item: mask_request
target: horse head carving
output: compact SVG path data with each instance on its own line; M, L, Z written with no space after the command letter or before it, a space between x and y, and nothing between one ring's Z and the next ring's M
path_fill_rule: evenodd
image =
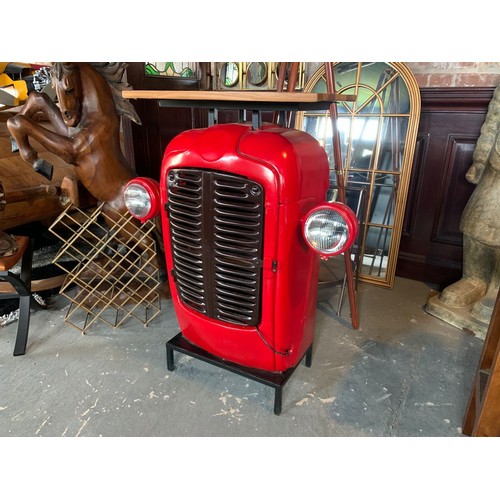
M78 69L75 65L68 63L55 63L51 72L54 89L56 93L62 117L67 127L78 127L82 112L82 104L83 98L81 80Z
M80 73L80 69L83 65L90 66L109 84L113 101L114 109L117 114L126 116L139 125L141 122L133 106L122 97L122 90L130 88L121 81L127 64L121 63L54 63L51 70L53 85L58 98L59 106L63 119L68 127L78 127L82 114L83 99L93 97L87 93L89 89L87 87L85 97L82 90L82 74L85 82L85 73ZM109 103L109 95L106 95L108 102L94 103L98 106L102 106L106 108ZM87 101L87 112L92 101ZM89 82L94 86L94 82Z

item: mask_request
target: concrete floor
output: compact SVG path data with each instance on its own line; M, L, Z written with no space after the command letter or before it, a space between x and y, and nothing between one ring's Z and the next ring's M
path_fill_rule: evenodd
M273 389L190 357L176 354L176 371L167 372L164 343L179 331L170 300L163 300L161 314L146 328L136 319L127 320L124 326L114 329L101 322L84 335L63 321L69 302L63 297L55 297L48 310L33 313L26 356L12 357L17 322L0 329L0 436L263 436L461 436L461 425L483 342L425 313L422 307L433 290L423 283L397 278L392 290L361 284L358 293L360 329L354 332L350 325L348 301L344 304L342 318L335 315L337 297L318 303L316 335L312 367L299 366L284 388L282 414L273 415Z

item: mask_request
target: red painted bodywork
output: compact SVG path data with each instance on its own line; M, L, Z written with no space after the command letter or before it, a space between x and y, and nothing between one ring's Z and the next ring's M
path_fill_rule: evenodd
M172 275L173 263L170 244L168 214L162 209L162 220L166 258L173 303L182 334L187 340L218 357L245 366L264 370L281 372L296 365L313 341L315 325L319 256L309 248L302 235L302 222L311 209L324 203L329 181L329 166L325 150L313 137L301 131L266 124L256 131L246 124L227 124L183 132L170 142L163 157L160 186L162 204L168 201L166 178L170 169L179 167L215 170L245 176L261 184L265 193L265 200L261 323L256 327L240 326L209 318L185 305L180 301Z

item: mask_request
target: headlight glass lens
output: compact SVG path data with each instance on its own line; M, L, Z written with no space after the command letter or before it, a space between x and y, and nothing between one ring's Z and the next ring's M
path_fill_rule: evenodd
M124 195L125 204L127 208L134 217L141 219L145 218L151 210L151 199L146 189L141 184L129 184L125 190Z
M306 221L304 227L304 233L310 245L321 253L328 254L336 254L344 245L348 237L348 227L346 222L338 212L330 209L320 209L309 216Z

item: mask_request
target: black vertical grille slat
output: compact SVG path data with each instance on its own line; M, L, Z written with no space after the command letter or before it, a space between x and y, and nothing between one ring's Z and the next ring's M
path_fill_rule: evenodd
M200 312L206 314L208 310L205 298L206 294L203 284L202 224L202 192L201 175L194 175L188 171L176 173L177 182L168 181L169 222L175 271L176 283L180 296L187 305Z
M187 305L213 318L230 323L249 326L258 324L260 316L262 265L262 242L264 211L264 193L261 185L242 176L192 168L171 169L167 182L170 237L172 246L176 283L181 300Z

